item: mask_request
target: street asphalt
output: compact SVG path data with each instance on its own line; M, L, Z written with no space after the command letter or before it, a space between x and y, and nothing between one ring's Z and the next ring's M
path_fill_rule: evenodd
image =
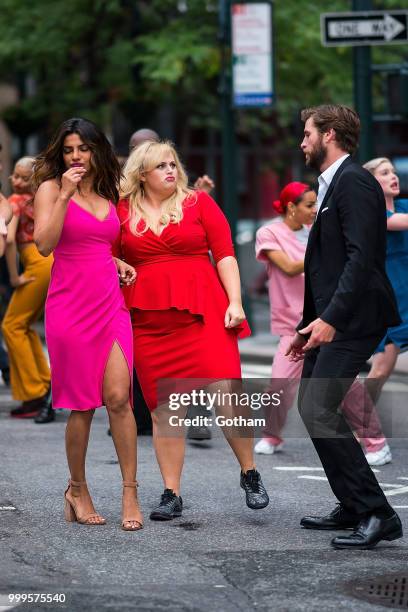
M106 434L107 418L105 409L98 410L94 419L88 456L88 483L97 508L107 519L107 526L90 527L66 523L63 517L63 495L68 475L64 450L64 430L67 413L58 412L56 423L36 426L32 421L12 420L8 413L13 404L6 388L0 387L0 610L67 610L71 612L130 611L210 612L263 611L296 612L364 611L379 612L385 608L353 596L364 592L359 582L369 578L374 583L384 574L406 572L408 582L408 538L380 545L372 551L336 551L330 547L331 532L316 532L300 529L299 521L303 514L325 513L333 508L335 501L310 441L306 438L288 437L284 451L273 456L257 456L257 464L271 498L270 507L255 512L246 507L243 492L239 487L239 468L224 440L216 435L210 442L188 443L182 490L185 505L182 517L168 523L150 522L148 516L163 491L150 437L139 437L139 494L145 518L144 530L126 534L120 528L121 478L112 441ZM395 438L390 441L394 462L378 469L377 476L392 503L397 507L408 535L408 440ZM64 594L66 602L9 604L8 594ZM254 377L254 366L246 364L246 371ZM293 409L290 422L297 420Z

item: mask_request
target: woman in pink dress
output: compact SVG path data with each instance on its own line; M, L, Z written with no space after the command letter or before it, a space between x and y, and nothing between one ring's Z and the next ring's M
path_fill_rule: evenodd
M91 122L84 119L69 119L60 126L44 153L36 160L35 183L38 188L35 198L35 223L34 238L39 251L44 257L53 252L54 260L46 306L46 337L50 358L53 407L71 410L66 429L66 448L70 479L65 495L65 519L89 525L102 525L106 522L95 510L85 481L85 460L91 424L95 409L106 404L113 439L119 460L123 481L122 529L134 532L142 527L142 517L136 496L136 427L130 403L132 368L132 332L129 313L120 290L118 273L123 283L129 284L135 280L135 269L112 256L112 246L119 233L120 225L116 212L120 167L104 134Z
M256 240L256 258L266 263L269 281L269 290L272 333L281 337L273 362L271 376L273 388L271 392L283 390L280 405L269 412L263 434L254 449L257 454L273 454L282 449L283 444L282 431L287 419L287 413L293 404L302 372L303 362L290 361L286 354L302 314L304 294L304 259L308 234L307 226L313 223L316 213L316 193L306 184L298 182L291 182L283 189L278 200L273 203L275 211L282 216L281 220L258 229ZM345 416L365 448L365 452L369 453L385 439L374 407L365 393L362 385L356 380L345 398L343 409Z

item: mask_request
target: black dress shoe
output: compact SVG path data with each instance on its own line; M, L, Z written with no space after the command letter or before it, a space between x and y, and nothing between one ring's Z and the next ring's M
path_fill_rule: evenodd
M13 418L26 419L33 418L37 416L40 408L38 407L33 407L25 402L18 407L11 410L9 415Z
M353 529L357 527L361 520L361 516L354 515L348 511L339 503L332 512L325 516L320 517L316 516L306 516L301 519L300 524L303 528L321 530Z
M34 419L35 424L44 424L52 422L55 420L55 412L49 403L44 403L38 414Z
M253 469L243 473L241 470L240 481L240 485L244 490L246 494L246 503L249 508L254 509L261 509L266 507L269 503L269 498L258 471Z
M183 503L181 497L176 495L171 489L165 489L163 495L162 493L160 504L151 512L150 517L151 520L155 520L164 521L173 519L173 518L181 516L182 512Z
M29 400L23 401L20 407L10 410L10 416L14 418L19 418L24 419L36 417L45 405L49 405L51 401L51 387L49 387L47 391L43 396Z
M195 426L191 425L188 430L187 434L187 438L191 440L209 440L212 438L212 434L208 426L203 425L199 426Z
M380 518L373 514L363 519L356 528L354 532L348 536L344 535L335 537L331 543L334 548L339 549L369 549L373 548L382 540L392 541L403 537L403 532L401 522L397 514L395 513L389 518Z

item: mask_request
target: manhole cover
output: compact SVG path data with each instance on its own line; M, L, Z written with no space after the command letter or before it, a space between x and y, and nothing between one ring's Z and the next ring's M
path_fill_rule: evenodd
M361 581L356 581L349 583L348 588L349 593L355 597L369 602L373 604L378 604L387 607L397 609L403 609L408 610L408 573L400 574L393 574L382 576L377 576Z

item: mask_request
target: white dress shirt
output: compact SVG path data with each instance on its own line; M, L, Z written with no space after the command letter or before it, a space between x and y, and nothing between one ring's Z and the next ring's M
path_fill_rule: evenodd
M318 182L319 186L318 188L317 205L317 212L318 212L334 176L336 172L345 159L350 156L349 154L345 154L328 167L318 178Z

